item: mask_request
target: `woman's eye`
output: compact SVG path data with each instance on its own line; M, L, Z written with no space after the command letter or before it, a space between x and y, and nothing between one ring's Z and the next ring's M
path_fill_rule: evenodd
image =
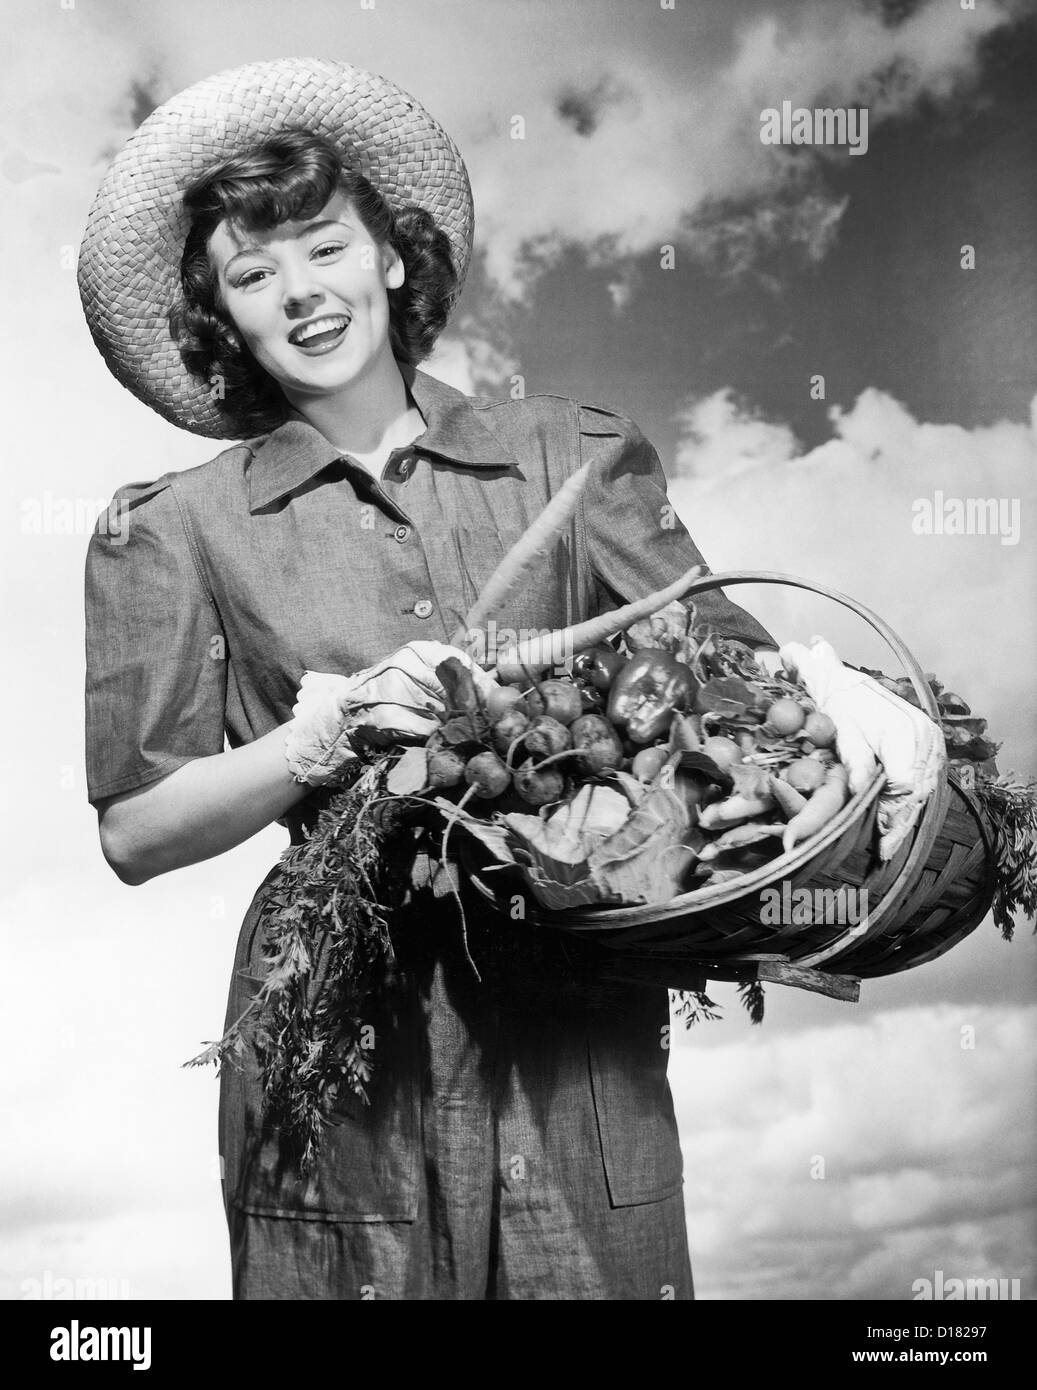
M325 243L315 249L312 254L314 257L326 259L344 250L345 246L344 243Z
M260 283L263 277L269 272L258 268L246 272L236 281L235 288L244 289L249 288L255 284Z

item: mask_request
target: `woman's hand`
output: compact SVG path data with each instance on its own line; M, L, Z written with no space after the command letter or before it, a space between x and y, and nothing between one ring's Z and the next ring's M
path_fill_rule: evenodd
M331 765L328 750L338 743L339 767L354 754L348 743L348 729L362 723L412 734L431 731L436 721L428 709L442 708L447 693L435 673L437 663L457 655L471 670L478 689L485 690L496 683L458 650L437 642L412 642L376 665L350 677L313 675L315 692L326 681L346 696L323 704L323 722L299 723L299 716L250 743L219 754L196 758L157 781L107 799L98 805L99 830L104 856L122 882L136 886L164 873L217 856L247 840L305 797L319 783L297 779L286 757L286 743L294 746L298 757L309 756L318 773Z
M304 675L286 739L287 764L298 781L314 786L333 784L356 755L351 743L351 734L362 725L406 737L425 738L437 726L436 712L444 710L447 693L435 670L448 657L456 657L472 672L477 688L484 691L495 683L465 653L454 647L434 641L412 641L372 667L348 677L307 671Z

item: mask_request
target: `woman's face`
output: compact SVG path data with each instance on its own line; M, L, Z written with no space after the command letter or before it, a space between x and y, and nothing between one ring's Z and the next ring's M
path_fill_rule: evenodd
M404 268L398 252L373 240L346 195L338 191L312 220L286 222L267 232L242 234L223 221L210 238L209 249L225 311L258 363L281 385L288 397L331 395L363 379L391 361L387 289L403 285Z

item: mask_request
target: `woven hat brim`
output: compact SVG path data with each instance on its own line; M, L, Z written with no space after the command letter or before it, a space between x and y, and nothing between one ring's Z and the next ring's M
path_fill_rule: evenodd
M285 58L226 70L192 86L153 111L127 143L109 169L91 207L79 256L78 283L85 316L95 343L114 376L137 397L177 426L211 438L236 438L240 433L217 405L212 388L186 372L168 326L169 311L181 302L179 266L189 225L180 205L185 185L213 161L234 154L288 126L300 126L331 138L346 154L346 162L364 174L395 208L414 203L428 210L450 240L460 291L468 270L474 226L471 189L464 162L451 139L415 99L387 79L332 59Z

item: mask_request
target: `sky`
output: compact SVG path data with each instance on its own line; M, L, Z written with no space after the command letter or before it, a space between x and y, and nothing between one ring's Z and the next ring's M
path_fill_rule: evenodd
M10 986L0 1020L6 1136L0 1155L0 1296L19 1299L42 1278L100 1279L145 1298L229 1298L229 1266L216 1156L216 1083L179 1065L221 1028L237 925L286 836L273 826L224 857L127 889L103 864L83 778L82 567L92 519L119 485L205 461L218 447L169 426L114 383L89 340L75 290L75 256L92 196L112 156L153 106L219 69L290 54L337 57L389 77L420 100L453 137L468 164L476 207L475 259L460 303L430 370L473 394L547 391L609 406L633 417L659 450L674 504L714 570L755 568L797 575L849 594L885 618L922 662L990 721L1002 768L1037 776L1034 514L1037 468L1037 213L1034 6L1002 0L854 3L849 0L674 0L673 8L630 0L377 0L372 9L336 1L75 0L47 5L9 0L0 160L6 203L2 359L9 423L3 474L5 615L18 678L3 693L11 739L3 828L12 855L1 901ZM669 1071L685 1155L685 1192L697 1294L701 1299L905 1299L925 1276L1020 1278L1024 1298L1034 1297L1035 941L1026 922L1006 945L989 919L949 955L915 972L865 983L857 1006L772 987L763 1026L750 1026L729 986L713 986L724 1020L675 1031ZM879 666L892 660L858 619L819 598L763 586L736 594L782 640L824 633L848 659ZM762 144L760 111L795 105L868 108L868 150ZM937 494L1017 503L1018 530L995 535L917 534L916 504ZM64 501L84 516L70 534L44 520Z

